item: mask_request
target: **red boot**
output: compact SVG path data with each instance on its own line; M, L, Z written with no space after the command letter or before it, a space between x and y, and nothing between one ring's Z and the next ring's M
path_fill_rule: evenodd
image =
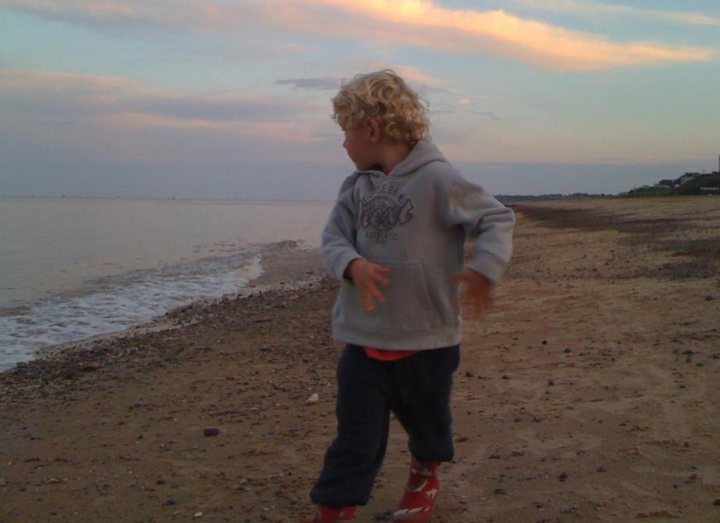
M405 492L400 503L394 513L392 521L407 523L420 523L429 521L432 514L434 503L439 490L439 481L437 475L438 463L420 463L413 459Z
M355 518L356 507L340 507L336 508L319 505L314 518L303 522L304 523L336 523L353 521Z

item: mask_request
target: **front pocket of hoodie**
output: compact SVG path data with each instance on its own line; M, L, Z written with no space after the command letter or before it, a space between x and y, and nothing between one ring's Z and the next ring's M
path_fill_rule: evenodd
M430 298L423 266L420 262L389 263L383 262L379 264L390 269L388 276L390 284L386 286L381 285L377 286L386 298L384 303L375 302L375 310L369 313L363 310L359 292L355 287L347 285L342 290L340 310L337 311L340 322L346 325L356 325L363 330L374 332L401 332L426 331L440 324L440 319L436 317Z

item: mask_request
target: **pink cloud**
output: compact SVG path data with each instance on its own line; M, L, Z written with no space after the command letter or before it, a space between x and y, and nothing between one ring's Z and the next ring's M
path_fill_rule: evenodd
M4 71L0 79L0 96L9 101L9 115L20 121L51 124L61 121L81 125L99 125L118 129L145 128L152 127L182 131L214 131L252 137L256 139L300 143L306 143L320 140L302 116L304 110L321 113L321 109L310 106L306 100L301 103L249 94L219 96L170 92L148 87L138 82L111 76L41 71Z
M696 12L682 11L667 11L651 9L645 9L626 5L602 3L588 0L519 0L522 5L537 10L562 12L591 17L604 16L645 18L665 21L678 24L702 26L713 26L720 25L720 18Z
M391 24L401 31L395 34L397 39L409 43L466 54L487 53L509 57L551 69L592 70L623 66L676 61L704 61L712 58L713 53L707 49L675 47L644 43L615 43L601 37L553 26L549 24L520 18L501 10L491 11L456 10L437 7L430 0L408 0L401 2L390 0L375 0L359 3L349 0L322 0L318 3L341 8L351 13L367 17L377 24Z
M40 15L61 16L104 22L147 24L197 31L237 31L243 28L266 27L307 34L317 37L358 39L372 45L405 45L429 48L459 54L494 55L531 64L545 69L590 71L619 67L661 63L707 61L713 59L714 51L708 48L675 46L644 42L614 42L601 36L571 30L546 23L522 18L501 10L488 11L451 9L438 6L430 0L365 0L249 0L230 3L213 0L184 0L170 3L133 0L96 2L89 0L69 0L62 2L47 0L0 0L0 4Z

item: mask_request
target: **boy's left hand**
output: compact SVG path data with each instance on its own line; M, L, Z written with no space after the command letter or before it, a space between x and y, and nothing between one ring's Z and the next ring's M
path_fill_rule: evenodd
M492 295L491 297L492 284L488 278L477 272L466 268L454 277L461 286L460 293L461 302L464 310L475 316L479 316L487 312L490 308L492 304Z

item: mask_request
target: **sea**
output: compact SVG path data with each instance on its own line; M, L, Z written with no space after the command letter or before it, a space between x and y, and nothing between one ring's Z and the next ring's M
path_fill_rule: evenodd
M0 372L20 362L31 360L40 349L118 332L150 321L177 307L198 301L211 300L244 292L249 282L263 273L263 261L278 252L278 247L317 248L320 243L320 234L332 207L332 203L144 199L32 198L0 198Z

